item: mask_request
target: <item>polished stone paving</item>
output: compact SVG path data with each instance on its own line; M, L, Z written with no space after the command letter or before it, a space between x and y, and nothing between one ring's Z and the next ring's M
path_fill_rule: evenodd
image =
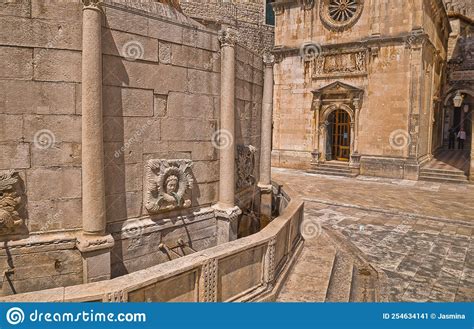
M441 302L458 301L474 301L474 201L474 185L461 185L392 180L362 177L356 178L339 178L307 174L301 171L274 169L273 176L276 181L289 186L306 201L305 210L306 219L316 220L327 230L338 230L361 251L366 259L387 274L387 292L391 301Z

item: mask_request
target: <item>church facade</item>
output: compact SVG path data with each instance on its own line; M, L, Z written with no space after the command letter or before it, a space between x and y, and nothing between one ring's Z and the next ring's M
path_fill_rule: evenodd
M443 148L447 138L443 92L447 80L448 42L452 30L445 4L440 0L390 1L353 0L289 1L277 1L273 5L276 17L275 38L275 88L272 162L274 166L293 168L347 172L352 176L363 175L417 180L424 165L430 162L437 151ZM448 101L452 102L455 92Z

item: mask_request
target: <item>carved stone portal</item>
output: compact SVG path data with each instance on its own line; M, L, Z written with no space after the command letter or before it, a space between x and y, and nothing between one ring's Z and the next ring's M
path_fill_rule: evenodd
M240 190L253 185L257 182L254 174L255 168L255 154L257 150L254 146L250 145L237 145L236 164L236 169L237 173L236 186L238 190Z
M0 171L0 235L12 234L22 227L24 223L19 212L22 206L22 201L23 194L19 185L20 179L17 172L13 170L6 171Z
M145 167L145 175L146 179L144 192L145 194L144 199L145 207L150 214L155 214L169 211L177 209L189 208L192 204L191 199L191 193L194 182L191 171L192 164L192 160L149 160Z

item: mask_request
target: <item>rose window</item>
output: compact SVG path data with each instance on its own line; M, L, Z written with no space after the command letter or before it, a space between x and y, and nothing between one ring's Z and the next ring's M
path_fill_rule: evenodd
M338 22L344 22L353 18L357 11L358 5L356 0L332 0L329 4L329 13L332 19Z

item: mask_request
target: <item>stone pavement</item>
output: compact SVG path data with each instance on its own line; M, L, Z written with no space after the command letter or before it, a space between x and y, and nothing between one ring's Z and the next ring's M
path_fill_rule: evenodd
M340 178L307 174L301 171L273 169L273 178L277 181L288 185L300 193L306 201L305 210L306 220L314 221L327 230L339 231L363 253L365 258L387 274L388 280L386 288L391 301L415 301L419 302L434 301L474 301L474 201L474 186L404 181L369 178Z

